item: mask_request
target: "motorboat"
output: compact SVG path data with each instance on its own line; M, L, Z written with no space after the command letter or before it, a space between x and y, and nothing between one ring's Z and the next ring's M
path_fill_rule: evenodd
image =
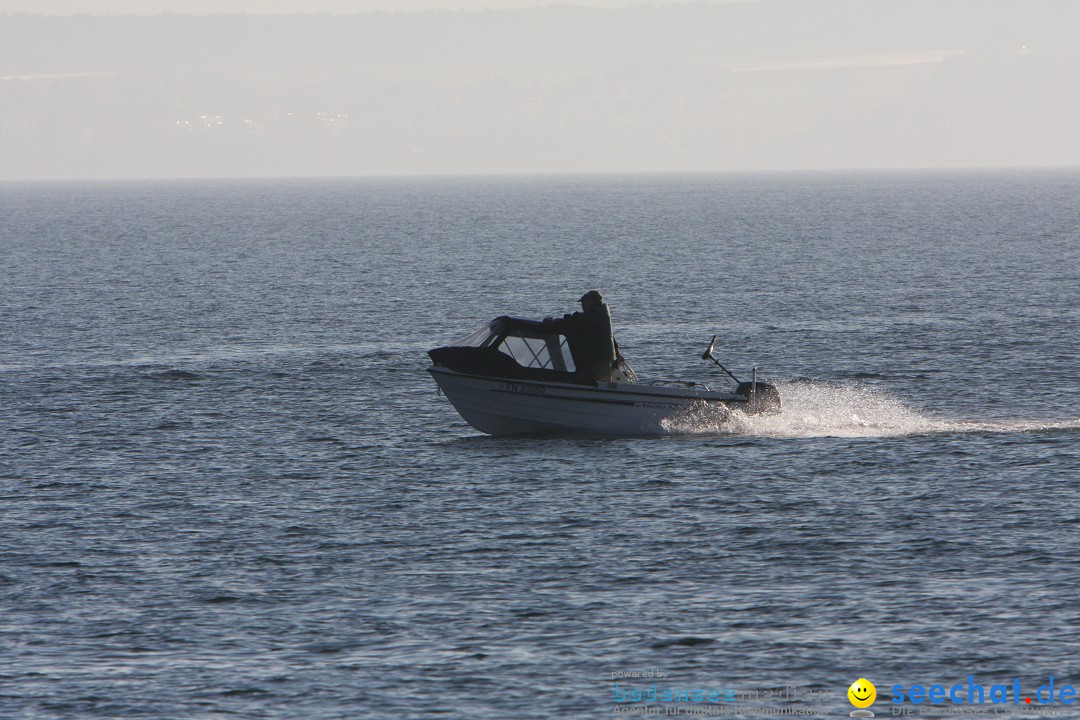
M530 433L563 433L605 435L650 435L671 433L679 419L703 410L722 418L734 412L751 414L780 412L780 395L774 385L756 379L756 368L750 381L740 381L712 356L716 336L702 356L724 370L736 384L732 391L714 390L704 383L679 381L641 382L624 360L614 369L610 380L597 382L577 370L570 338L558 331L556 323L503 316L453 343L427 352L433 364L428 370L443 393L466 422L479 431L494 435Z

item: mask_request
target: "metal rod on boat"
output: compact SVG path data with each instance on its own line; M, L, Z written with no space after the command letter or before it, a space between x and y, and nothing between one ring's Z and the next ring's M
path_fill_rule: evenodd
M752 375L750 396L749 401L750 409L750 413L753 414L756 412L757 401L756 400L757 376L757 366L755 365L752 369Z
M711 360L738 384L740 383L739 379L735 376L717 360L713 357L712 353L717 336L718 335L714 335L706 351L702 354L702 359L707 360Z

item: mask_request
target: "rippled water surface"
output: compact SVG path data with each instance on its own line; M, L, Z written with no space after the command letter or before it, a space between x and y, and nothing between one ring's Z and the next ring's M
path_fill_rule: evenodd
M878 685L877 715L890 715L892 685L1021 682L1026 697L1050 679L1080 687L1080 175L1076 172L597 177L0 186L0 499L0 718L587 718L613 715L614 687L791 688L835 717L848 715L847 686L862 676ZM719 334L716 355L739 375L754 365L781 387L786 409L779 417L681 417L668 436L650 438L486 437L467 427L426 375L426 352L502 314L538 317L571 311L582 291L595 287L608 297L622 349L642 378L686 378L724 385L718 370L698 358L713 333ZM614 672L668 673L664 680L616 680ZM689 702L665 707L720 712L731 705Z

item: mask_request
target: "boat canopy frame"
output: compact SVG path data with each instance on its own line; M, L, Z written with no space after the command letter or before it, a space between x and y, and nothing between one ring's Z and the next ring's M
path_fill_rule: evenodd
M506 316L500 316L489 322L487 326L455 341L452 345L430 351L429 354L434 362L468 374L594 384L581 377L574 360L568 337L549 322ZM502 360L493 353L510 361Z

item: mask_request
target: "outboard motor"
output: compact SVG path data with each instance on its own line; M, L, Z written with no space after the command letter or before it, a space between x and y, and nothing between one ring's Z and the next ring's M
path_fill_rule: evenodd
M769 383L758 381L755 387L753 382L742 382L737 386L736 393L747 398L747 414L775 414L781 412L781 403L780 394L777 388Z
M702 355L702 359L711 361L715 364L737 383L736 393L746 398L748 414L776 414L781 412L781 401L779 391L774 385L756 380L757 374L757 367L753 369L753 380L749 382L740 381L736 376L716 359L712 353L718 336L714 335L707 349Z

